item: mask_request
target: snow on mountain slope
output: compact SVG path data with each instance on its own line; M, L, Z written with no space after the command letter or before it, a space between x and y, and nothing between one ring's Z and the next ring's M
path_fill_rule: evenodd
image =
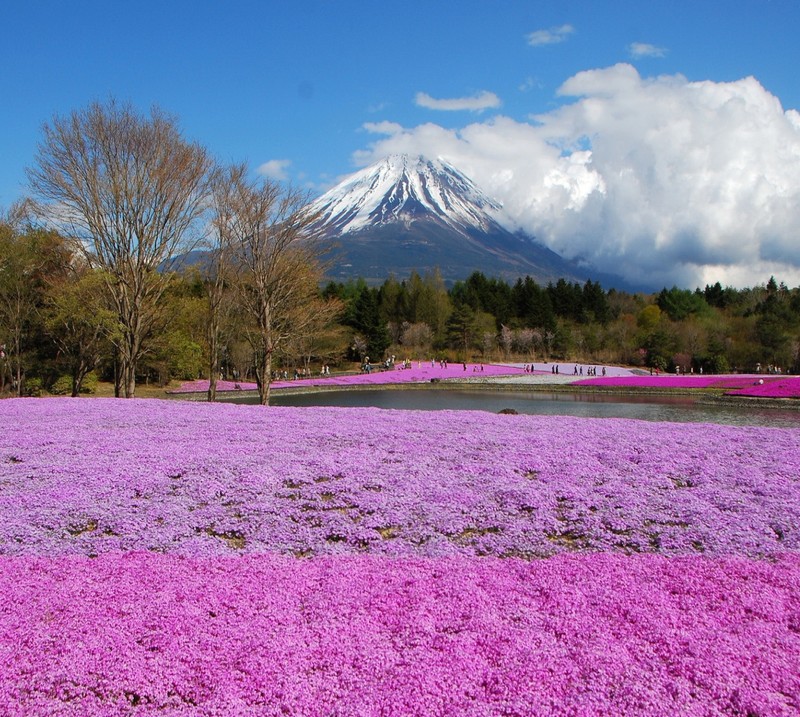
M352 175L314 202L312 208L320 214L319 226L330 232L344 234L395 223L412 224L417 218L435 219L457 230L474 229L484 232L492 231L499 227L500 205L481 192L470 180L446 162L405 155L393 155Z

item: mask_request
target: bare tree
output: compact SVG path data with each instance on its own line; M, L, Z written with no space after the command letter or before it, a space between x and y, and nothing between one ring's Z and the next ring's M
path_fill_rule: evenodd
M97 103L64 117L56 117L44 129L33 169L29 170L30 185L45 203L47 214L73 240L93 266L102 270L106 288L120 325L116 347L121 364L117 392L129 398L135 395L136 367L145 350L145 340L157 318L158 304L168 284L167 270L178 253L190 248L192 232L204 208L210 162L204 147L184 141L174 119L155 107L147 117L113 101L105 105Z
M336 350L337 339L341 339L341 332L331 328L333 323L344 311L344 304L338 299L325 299L320 296L312 296L306 304L302 312L307 317L296 330L292 330L289 338L281 348L281 356L287 358L300 359L309 376L311 369L311 360L315 356L319 359L334 357L343 352Z
M407 349L417 348L426 351L430 350L433 340L433 332L430 326L424 322L411 323L407 322L403 322L400 343Z
M262 405L268 405L273 358L277 350L294 335L303 335L319 320L318 285L321 275L316 242L311 235L311 226L316 218L310 211L307 195L269 180L250 181L246 166L240 165L227 172L228 187L225 193L228 209L222 231L229 235L232 249L232 263L236 268L235 286L237 303L250 320L245 333L253 351L256 380Z
M514 331L505 325L501 325L501 329L499 338L499 342L503 350L505 358L507 359L512 349L514 338Z
M219 168L214 172L211 191L212 207L209 258L203 270L208 312L207 329L209 382L208 397L209 403L215 401L217 380L220 369L220 356L222 344L222 328L226 307L230 304L226 300L234 272L238 268L233 262L233 243L236 237L237 223L235 215L238 198L237 187L243 178L244 167L235 166L226 168Z

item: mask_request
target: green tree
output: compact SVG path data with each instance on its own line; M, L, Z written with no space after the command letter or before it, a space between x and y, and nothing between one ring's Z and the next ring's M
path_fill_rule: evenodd
M360 292L354 303L352 317L350 325L362 336L365 342L364 350L371 360L378 360L382 359L391 342L386 321L381 318L379 307L379 299L377 290L364 286ZM363 355L357 358L362 359Z
M703 315L709 312L704 293L678 289L674 285L671 290L662 289L657 298L657 306L673 321L682 321L692 315Z
M512 300L515 314L524 326L554 331L556 327L556 322L550 297L545 288L540 286L527 275L524 280L519 278L512 290Z
M441 274L437 268L421 276L413 271L408 282L409 322L414 323L424 322L430 327L434 336L434 344L441 343L445 336L447 321L452 309L452 304Z
M466 303L456 305L447 322L447 336L449 345L463 353L464 360L469 355L470 349L474 344L482 339L481 323L478 318L479 314Z
M47 331L58 350L58 363L63 365L70 380L70 392L72 397L77 397L88 374L97 367L102 357L108 354L116 326L115 315L104 302L103 280L99 273L90 269L85 265L76 264L68 278L51 285L47 295L44 311L44 320Z
M23 232L7 222L0 222L0 344L4 345L2 373L0 373L0 390L5 386L7 369L11 376L17 395L23 395L26 361L41 343L42 329L41 310L44 305L49 281L56 281L69 267L70 255L62 237L54 232L27 227Z

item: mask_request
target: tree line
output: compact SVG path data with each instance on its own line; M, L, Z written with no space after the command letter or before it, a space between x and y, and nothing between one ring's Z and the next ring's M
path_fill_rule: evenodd
M352 347L376 357L387 351L406 357L439 353L457 360L479 357L485 360L514 358L526 362L568 361L648 367L666 371L702 371L714 373L758 371L800 372L800 287L792 289L770 277L764 285L741 289L722 287L719 282L692 291L675 287L651 294L604 290L598 282L571 283L563 279L542 286L528 276L511 283L476 272L447 289L437 271L423 275L413 274L408 280L387 279L381 287L369 287L362 281L326 285L322 294L340 299L345 305L344 323L354 331L361 345Z
M300 366L306 374L323 364L349 368L350 362L379 361L389 355L413 359L559 361L651 367L667 371L800 371L800 291L770 278L764 285L743 289L711 285L693 291L673 287L654 294L631 294L602 287L598 282L571 283L563 279L542 286L528 276L511 283L476 272L448 287L436 269L370 287L362 280L324 284L325 267L307 194L252 174L246 165L216 163L202 146L184 140L175 119L154 108L148 115L111 101L55 118L45 128L29 177L33 195L0 217L0 393L33 394L40 390L77 395L99 377L114 382L116 396L134 397L137 383L209 377L209 400L214 400L218 377L256 381L262 403L268 403L271 380L280 372Z

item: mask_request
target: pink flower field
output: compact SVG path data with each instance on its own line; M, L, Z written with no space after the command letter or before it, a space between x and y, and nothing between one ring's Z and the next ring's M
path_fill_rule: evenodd
M729 395L753 396L773 398L800 398L800 377L789 377L756 374L742 375L679 375L598 377L578 381L573 385L641 388L726 389Z
M504 376L525 373L521 367L493 364L466 364L466 370L462 363L448 363L445 369L437 362L433 365L429 362L413 362L411 368L403 369L399 367L389 370L374 369L369 373L325 376L316 376L294 380L276 380L271 383L271 389L295 388L301 386L340 386L375 385L409 383L428 383L433 379L441 380ZM179 388L169 391L173 393L207 392L209 384L208 380L200 379L195 381L185 382ZM217 387L219 391L250 390L258 390L255 383L219 381Z
M336 408L302 409L145 400L81 399L18 399L0 403L0 715L304 715L731 715L772 717L800 715L800 430L455 412L412 412Z

